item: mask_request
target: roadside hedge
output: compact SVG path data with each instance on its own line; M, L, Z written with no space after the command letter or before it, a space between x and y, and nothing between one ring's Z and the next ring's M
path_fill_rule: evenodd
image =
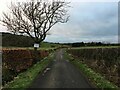
M8 82L12 80L16 76L20 73L26 70L34 64L36 63L35 56L34 58L35 54L34 56L34 50L17 49L9 50L11 49L9 49L3 49L2 52L2 83L3 85ZM49 53L53 50L39 50L37 54L39 59L40 60L49 55Z
M103 74L101 75L105 76L105 78L114 83L118 86L120 86L120 65L119 67L120 63L120 52L119 54L120 48L92 48L86 49L82 48L84 49L68 49L67 52L73 55L74 58L78 58L80 60L84 63L88 65L91 68L97 72Z

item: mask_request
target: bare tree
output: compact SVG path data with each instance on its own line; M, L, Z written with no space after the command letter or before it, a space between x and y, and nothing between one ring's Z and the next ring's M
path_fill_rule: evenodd
M29 35L34 41L36 43L40 44L46 37L48 31L56 24L60 22L61 23L66 23L68 21L69 15L68 16L66 7L67 8L69 3L64 1L53 1L45 2L45 0L35 1L31 0L31 2L23 2L11 3L11 6L9 7L10 11L11 12L7 13L3 12L3 18L0 20L2 21L4 26L7 26L8 30L9 31L15 33L13 34L17 34L21 33Z

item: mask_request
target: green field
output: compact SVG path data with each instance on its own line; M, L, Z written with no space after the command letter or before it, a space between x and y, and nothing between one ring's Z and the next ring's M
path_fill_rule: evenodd
M87 47L77 47L67 48L70 49L91 49L94 48L92 49L99 48L120 48L120 46L87 46L89 47L85 46Z

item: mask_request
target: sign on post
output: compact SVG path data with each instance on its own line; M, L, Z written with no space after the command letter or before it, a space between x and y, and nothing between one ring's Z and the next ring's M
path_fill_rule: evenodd
M35 43L34 42L34 47L37 48L39 48L39 44Z

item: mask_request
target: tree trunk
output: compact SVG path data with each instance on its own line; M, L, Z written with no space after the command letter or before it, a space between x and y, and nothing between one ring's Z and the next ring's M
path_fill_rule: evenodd
M34 51L37 51L37 49L38 48L34 47Z
M37 47L34 47L34 63L38 63L36 62L40 61L40 52L39 52ZM39 45L40 47L40 44Z

